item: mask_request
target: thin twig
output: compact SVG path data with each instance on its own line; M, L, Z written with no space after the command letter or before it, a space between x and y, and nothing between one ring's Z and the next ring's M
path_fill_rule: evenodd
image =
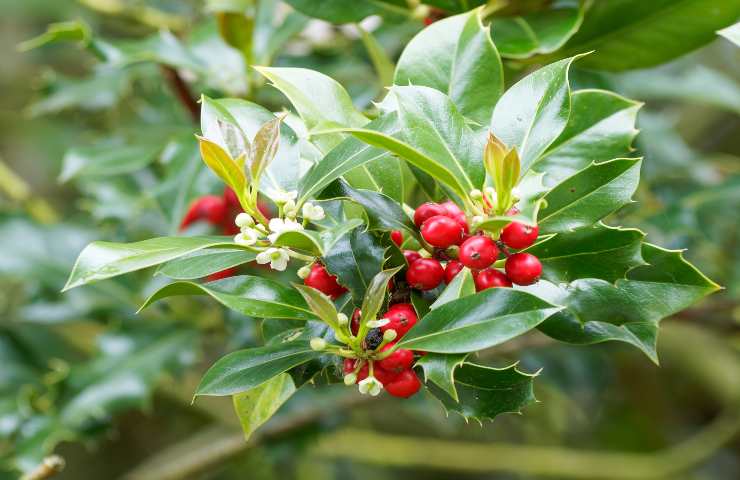
M200 107L197 101L193 96L188 85L180 75L176 69L170 66L162 65L161 68L170 88L181 103L186 109L195 123L199 123L200 119Z

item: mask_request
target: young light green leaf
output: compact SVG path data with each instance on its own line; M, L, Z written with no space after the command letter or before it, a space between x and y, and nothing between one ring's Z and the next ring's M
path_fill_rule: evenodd
M575 56L545 66L528 75L506 91L496 105L491 118L491 131L509 148L516 147L521 160L521 175L525 174L538 158L561 133L565 127L570 113L570 88L568 82L568 72L571 64L579 56Z
M217 144L203 137L198 137L201 155L207 166L227 185L232 188L237 195L241 200L244 195L247 179L243 170L244 160L243 156L234 159L222 148Z
M282 373L256 387L244 392L234 394L232 398L235 411L240 421L246 440L251 437L252 433L271 418L277 411L296 391L296 387L289 373Z
M365 331L367 321L375 320L380 309L385 302L388 283L396 273L400 271L402 267L396 267L391 269L381 271L374 276L368 287L361 306L361 323L359 336L362 338Z
M281 374L292 368L317 358L322 354L311 349L308 340L272 344L262 347L236 351L223 357L212 366L204 375L196 391L196 396L204 395L219 396L231 395L251 390L276 376Z
M623 206L630 202L639 182L641 159L617 159L610 161L593 164L565 180L550 190L544 197L546 206L540 210L538 219L541 233L567 232L579 228L592 225Z
M334 304L331 299L316 289L305 285L293 284L294 288L299 292L315 315L332 328L336 332L340 331L337 318L338 313Z
M173 279L182 280L186 280L202 278L217 272L253 261L256 255L254 252L240 248L209 248L200 250L179 258L168 262L159 267L155 274L161 274Z
M208 295L226 307L247 316L265 318L307 320L315 320L316 316L308 307L301 295L296 290L274 281L252 276L235 276L204 284L184 281L175 282L162 287L149 297L139 309L142 310L157 301L168 297L188 295Z
M405 335L399 344L402 348L441 353L465 353L479 350L503 343L534 328L547 318L562 309L535 296L524 292L507 288L495 288L486 290L470 296L451 301L433 310Z
M206 248L221 247L233 247L234 245L230 238L224 237L162 237L131 243L94 242L83 249L78 258L63 291L95 281L109 278L164 263Z
M371 60L378 76L381 86L388 86L393 84L394 69L395 69L393 62L384 48L371 32L368 31L359 24L355 25L360 33L360 37Z
M264 171L275 157L279 146L280 136L280 127L285 115L281 115L266 123L262 126L255 136L251 146L249 158L252 179L259 179Z
M595 90L578 90L571 95L571 112L565 129L533 166L534 171L546 172L545 181L551 186L587 167L593 162L601 162L628 156L632 152L631 144L638 132L635 128L636 115L642 104L607 91Z

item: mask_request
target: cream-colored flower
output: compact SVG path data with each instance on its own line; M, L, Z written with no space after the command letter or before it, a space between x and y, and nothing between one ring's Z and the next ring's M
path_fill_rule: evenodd
M293 219L297 216L298 212L297 206L294 200L290 200L284 204L283 209L284 215L289 218Z
M234 237L234 242L239 245L244 246L249 246L253 245L257 242L261 235L258 231L250 228L242 228L242 231Z
M301 231L304 229L302 225L294 220L286 219L274 218L269 221L268 227L272 233L268 237L270 242L274 243L278 236L282 233L289 231Z
M316 221L321 220L325 218L325 213L323 208L317 205L315 205L309 202L303 204L302 210L303 218L312 221Z
M293 190L291 191L287 191L275 189L268 189L265 194L271 199L278 205L282 205L292 200L294 201L297 197L297 191Z
M287 267L289 256L287 249L271 247L255 256L258 264L265 264L269 263L271 268L278 271L284 271Z
M361 394L369 394L372 396L376 396L380 393L383 388L383 384L373 376L369 376L363 380L359 382L358 387Z

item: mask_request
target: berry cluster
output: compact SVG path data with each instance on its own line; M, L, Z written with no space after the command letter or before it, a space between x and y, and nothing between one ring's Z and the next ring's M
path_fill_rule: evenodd
M510 249L520 250L531 246L538 238L538 227L512 221L501 231L498 242L482 230L471 234L466 215L454 202L449 201L441 204L433 203L424 203L417 208L414 214L414 223L419 229L425 244L424 251L431 256L425 257L420 251L404 250L404 255L409 265L405 277L411 287L421 290L431 290L437 287L443 282L449 283L465 266L472 270L477 291L495 287L510 287L514 284L521 285L529 285L538 281L542 271L542 266L537 257L527 252L511 253ZM506 257L503 265L505 273L493 267L501 253ZM400 246L404 243L401 231L394 231L392 237L394 242ZM515 215L517 210L513 209L508 212ZM447 261L443 268L442 261Z

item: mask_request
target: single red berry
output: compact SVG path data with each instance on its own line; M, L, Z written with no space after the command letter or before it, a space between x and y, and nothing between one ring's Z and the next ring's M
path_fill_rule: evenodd
M400 247L404 241L403 234L400 230L393 230L390 235L391 239L396 245Z
M181 231L196 221L203 220L213 225L218 225L223 223L226 216L227 210L226 203L222 197L211 195L207 195L196 199L191 205L183 218L180 227Z
M387 357L377 362L376 365L387 371L398 373L406 369L409 369L413 363L414 357L412 350L402 349L398 349ZM384 346L380 351L386 351L393 347L392 343Z
M239 201L238 197L234 191L231 187L226 186L223 193L223 197L226 202L227 206L231 208L238 208L241 212L241 205Z
M421 254L419 252L412 250L404 250L403 253L406 260L409 265L422 258Z
M352 334L356 336L359 331L361 314L361 310L357 307L354 311L352 316L350 325Z
M414 215L414 222L417 227L421 227L422 224L428 219L434 216L441 215L447 215L447 211L444 207L440 205L435 203L428 202L421 205L415 210Z
M391 383L397 380L400 372L392 371L380 367L379 362L375 362L374 367L374 377L384 385Z
M417 322L418 318L412 305L408 304L395 304L381 317L390 320L389 323L381 327L381 331L394 330L397 332L397 338L400 338L408 332Z
M237 271L236 267L231 267L209 275L205 278L207 282L214 281L230 277L236 275Z
M512 222L503 229L501 235L501 240L508 246L515 249L523 249L532 245L536 240L538 236L538 226L529 226L519 222Z
M354 373L356 365L356 362L360 359L345 358L343 364L343 370L344 374ZM366 361L357 373L357 379L356 384L368 377L369 371L369 366Z
M337 298L345 292L347 292L345 288L338 284L337 277L330 274L322 264L314 263L309 274L304 280L304 284L308 286L316 289L325 294L333 299Z
M452 217L463 229L464 234L468 234L469 232L469 227L466 215L463 213L456 215Z
M481 291L489 288L502 287L512 287L512 283L504 273L494 268L489 268L479 272L474 276L474 280L476 291Z
M424 239L432 246L440 248L446 248L460 243L464 234L463 229L454 219L444 216L434 216L425 221L421 228L421 233Z
M384 386L390 395L402 398L407 398L418 392L421 386L421 383L415 373L410 369L401 372L398 376L396 380L385 385Z
M499 251L495 243L489 236L477 235L469 238L461 244L459 254L459 260L463 265L476 270L487 268L498 258Z
M429 258L422 258L410 265L406 273L406 280L412 287L421 290L430 290L436 288L441 282L444 276L444 270L438 260Z
M446 284L450 284L453 279L464 267L462 263L455 260L451 260L446 264L444 275Z
M542 265L537 257L525 252L514 254L508 257L505 264L505 270L507 275L512 282L519 285L529 285L538 281L542 271Z
M464 215L464 211L453 202L451 201L446 201L440 205L447 211L446 215L452 217L458 216L460 215Z

